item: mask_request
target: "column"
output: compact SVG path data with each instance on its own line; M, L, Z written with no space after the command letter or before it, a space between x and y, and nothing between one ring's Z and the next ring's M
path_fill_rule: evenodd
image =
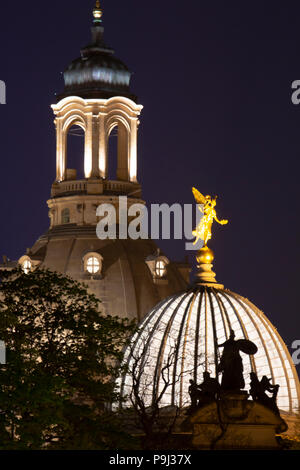
M66 155L65 156L66 147L65 134L63 130L63 123L61 118L57 118L55 119L56 129L56 181L62 181L65 179Z
M99 139L99 159L98 163L99 167L100 177L105 178L107 177L107 144L106 137L105 120L106 114L100 112L99 115L98 119Z
M99 168L98 164L99 152L99 123L98 116L93 116L92 119L92 161L91 178L99 178Z
M137 118L133 118L132 120L131 118L131 129L129 139L129 178L131 182L137 182L137 136L138 120Z
M92 113L90 113L86 115L86 121L85 140L84 161L84 170L85 178L90 178L92 174L92 157L93 135L93 117Z

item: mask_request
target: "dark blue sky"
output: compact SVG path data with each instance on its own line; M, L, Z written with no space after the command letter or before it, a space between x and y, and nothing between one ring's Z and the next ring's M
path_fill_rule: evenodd
M139 136L139 176L146 202L193 203L191 188L194 184L204 193L219 194L218 208L220 217L229 219L229 226L216 229L212 246L215 250L217 279L227 287L249 298L269 316L289 346L294 339L300 339L299 278L299 209L300 106L294 106L291 101L291 82L300 78L300 5L289 2L217 2L165 0L161 2L149 2L138 0L103 0L105 33L105 40L134 73L131 88L139 97L139 102L144 105ZM1 232L0 237L1 252L16 260L48 227L48 213L46 203L55 174L55 136L51 103L55 103L55 93L62 90L63 83L61 73L72 59L78 57L80 48L89 42L93 0L2 2L0 36L1 58L0 78L7 84L7 105L0 105ZM170 258L181 260L184 256L184 241L164 242L159 244Z

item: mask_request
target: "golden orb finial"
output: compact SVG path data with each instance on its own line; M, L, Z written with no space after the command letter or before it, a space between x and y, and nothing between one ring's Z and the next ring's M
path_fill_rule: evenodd
M214 259L214 254L212 250L206 246L202 247L197 253L196 257L198 264L198 265L203 264L212 264L212 263Z
M93 12L94 22L99 22L103 21L101 19L103 15L103 11L100 6L100 1L98 0L96 0L95 9L94 7Z
M205 245L205 246L200 249L197 253L196 257L197 261L197 268L198 270L196 275L198 283L202 285L218 288L222 288L225 286L218 284L216 278L216 274L212 270L213 265L214 255L213 251Z

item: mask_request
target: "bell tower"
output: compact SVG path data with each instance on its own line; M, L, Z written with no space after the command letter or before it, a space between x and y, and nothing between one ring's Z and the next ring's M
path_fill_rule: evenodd
M56 161L56 183L61 183L76 175L67 167L66 148L66 142L68 131L75 124L83 129L85 136L84 165L85 180L96 179L106 180L108 176L107 170L108 164L107 143L110 135L114 128L118 126L118 155L117 180L137 184L137 133L139 122L138 117L141 111L142 106L123 96L118 96L107 99L84 99L78 96L72 96L61 99L57 104L52 106L55 116L57 146Z
M98 0L93 11L92 42L81 50L81 56L70 64L64 72L65 87L63 92L58 97L58 103L51 106L55 115L56 137L56 179L52 186L51 198L48 202L51 227L67 223L86 224L96 223L96 214L95 207L101 203L109 202L117 205L116 195L128 195L128 205L135 202L141 202L141 188L137 180L137 138L140 114L143 107L137 103L137 98L131 94L129 86L131 74L126 65L114 56L114 51L105 45L103 38L104 29L102 22L103 13ZM72 126L78 126L84 134L84 151L82 157L82 165L84 169L84 178L78 179L76 170L69 167L67 155L67 137ZM116 176L113 180L108 177L108 141L113 131L117 131L117 165Z

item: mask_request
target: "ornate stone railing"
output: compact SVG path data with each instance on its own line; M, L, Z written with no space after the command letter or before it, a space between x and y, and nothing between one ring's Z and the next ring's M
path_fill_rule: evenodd
M134 197L140 197L141 193L141 188L139 184L126 181L103 180L99 179L92 179L86 180L68 180L60 182L54 182L52 186L51 197L63 196L64 194L69 195L81 193L86 194L101 194L110 193L131 195Z

